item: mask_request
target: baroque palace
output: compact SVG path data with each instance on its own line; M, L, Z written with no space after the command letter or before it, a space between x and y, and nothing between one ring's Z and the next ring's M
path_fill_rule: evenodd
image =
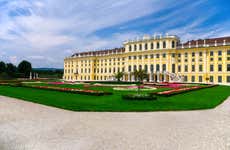
M145 70L149 76L147 81L152 82L178 82L201 83L230 84L230 37L226 37L198 40L194 40L181 43L179 37L172 35L154 35L153 37L146 35L142 38L123 42L124 47L112 49L96 51L82 52L74 54L71 56L64 59L64 79L70 81L107 81L114 80L114 74L118 72L124 72L125 74L122 80L125 81L136 81L132 73L133 72L140 69Z

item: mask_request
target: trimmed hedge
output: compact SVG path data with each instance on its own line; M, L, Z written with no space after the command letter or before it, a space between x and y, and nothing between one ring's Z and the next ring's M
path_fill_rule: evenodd
M127 100L156 100L157 98L155 94L125 94L127 95L122 95L122 99Z
M70 88L54 87L50 86L39 86L31 85L27 85L20 83L0 83L0 85L15 87L20 87L33 88L47 90L53 91L57 91L71 93L79 94L88 95L99 96L108 95L112 95L112 92L99 91L93 90L86 90L82 89Z

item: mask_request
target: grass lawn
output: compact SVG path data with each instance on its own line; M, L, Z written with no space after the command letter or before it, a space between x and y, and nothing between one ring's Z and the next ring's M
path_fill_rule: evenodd
M204 89L199 90L177 95L169 97L163 97L159 96L156 101L128 101L121 98L122 94L128 93L125 91L113 91L113 95L99 96L94 96L74 94L54 91L50 91L46 90L21 87L0 86L0 95L2 95L17 98L24 100L46 105L74 111L120 111L124 112L131 111L158 111L181 110L186 110L205 109L214 108L225 100L230 94L230 86L220 86ZM112 88L106 87L102 89L101 87L93 87L93 89L112 91ZM70 85L71 87L75 86L79 88L82 85ZM161 91L166 89L157 89Z

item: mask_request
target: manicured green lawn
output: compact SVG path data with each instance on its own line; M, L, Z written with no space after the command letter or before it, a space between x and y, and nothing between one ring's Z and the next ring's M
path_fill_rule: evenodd
M230 94L230 86L219 86L211 88L203 89L186 93L173 96L169 97L160 97L155 101L132 101L122 100L121 95L128 92L117 91L113 91L113 95L99 96L92 96L75 94L38 89L19 87L0 86L0 95L4 95L6 96L13 97L37 103L69 110L78 111L125 111L123 112L132 111L158 111L181 110L186 110L205 109L214 108L225 100ZM110 88L104 88L104 90L113 90ZM101 89L102 88L95 88L101 90ZM166 90L164 89L158 89L161 90Z

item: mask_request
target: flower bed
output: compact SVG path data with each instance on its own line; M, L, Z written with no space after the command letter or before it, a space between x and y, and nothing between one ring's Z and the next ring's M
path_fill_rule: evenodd
M134 86L137 84L107 84L95 83L97 84L93 84L93 86L97 86L110 87L125 87Z
M138 90L138 86L130 86L126 87L117 87L113 88L113 90L124 91L137 91ZM147 91L156 90L156 88L155 87L145 86L140 86L139 89L140 87L140 91Z
M157 95L168 96L174 95L187 92L196 90L200 89L213 87L217 85L208 85L206 86L193 86L181 88L170 90L156 93Z
M126 95L122 95L122 99L127 100L156 100L157 99L156 95L152 94L128 94Z
M75 93L79 94L90 95L99 96L106 95L110 95L113 93L109 92L100 91L92 90L87 90L72 88L66 88L58 87L42 86L35 86L33 85L29 86L27 85L22 86L24 87L35 88L42 89L51 90L65 92Z
M35 88L40 89L50 90L57 91L66 92L79 94L90 95L99 96L106 95L110 95L113 93L109 92L100 91L92 90L87 90L72 88L64 88L60 87L48 86L43 86L31 85L27 85L20 83L13 83L15 84L9 83L0 83L0 85L8 86L19 87Z

